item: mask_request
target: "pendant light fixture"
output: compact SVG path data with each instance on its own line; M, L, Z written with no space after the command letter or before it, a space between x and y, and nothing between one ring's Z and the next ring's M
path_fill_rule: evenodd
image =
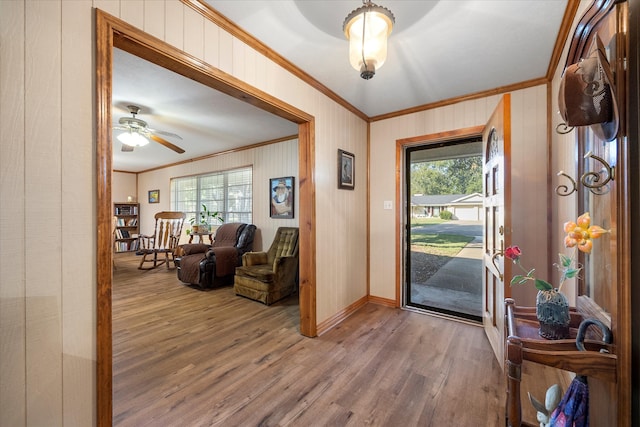
M358 71L363 79L368 80L374 76L376 71L384 64L387 54L387 39L393 28L395 21L394 15L389 9L375 4L368 0L363 0L363 6L351 12L345 19L343 26L343 30L349 42L349 58L351 66Z

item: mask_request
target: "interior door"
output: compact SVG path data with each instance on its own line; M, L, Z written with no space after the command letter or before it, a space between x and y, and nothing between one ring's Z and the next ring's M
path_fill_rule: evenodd
M483 321L484 329L499 363L503 367L504 357L504 298L510 296L509 287L504 284L504 277L509 277L509 263L504 262L504 248L510 244L507 232L510 228L509 214L510 174L509 168L510 138L510 94L503 96L483 131L483 180L484 202L484 228L482 274L483 300Z

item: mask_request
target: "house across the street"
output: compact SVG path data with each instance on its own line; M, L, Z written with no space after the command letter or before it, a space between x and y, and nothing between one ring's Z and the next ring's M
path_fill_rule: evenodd
M438 217L442 211L448 211L452 213L453 219L460 220L465 220L480 221L481 219L483 201L481 193L474 193L466 195L462 194L452 195L415 195L411 197L412 217Z

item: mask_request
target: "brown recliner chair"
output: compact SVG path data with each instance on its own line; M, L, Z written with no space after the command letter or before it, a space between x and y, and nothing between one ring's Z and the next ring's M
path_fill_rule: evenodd
M232 284L235 268L241 264L241 258L244 253L252 249L256 226L252 224L236 223L227 223L218 228L212 245L202 244L186 244L179 247L180 256L175 258L178 279L185 283L198 286L202 289L212 288Z
M234 280L234 292L239 295L262 302L269 305L295 292L297 284L298 264L298 238L299 232L297 227L279 227L268 252L246 252L242 258L242 266L236 268Z

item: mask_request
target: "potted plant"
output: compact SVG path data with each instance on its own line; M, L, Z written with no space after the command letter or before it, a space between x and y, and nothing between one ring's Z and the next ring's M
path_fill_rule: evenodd
M521 269L525 274L514 275L511 280L511 285L523 284L531 280L538 290L536 302L536 314L540 324L539 335L547 339L562 339L569 338L569 327L570 317L568 300L562 292L562 286L567 279L576 278L582 267L574 265L578 251L590 255L593 245L592 239L596 239L610 231L596 225L591 225L591 220L589 212L584 212L575 222L569 221L564 224L565 237L564 242L565 247L575 249L572 255L559 254L559 263L554 264L560 272L560 280L557 288L547 281L536 277L535 268L529 269L523 267L520 260L522 252L518 246L510 246L505 251L505 257L509 259Z
M213 212L209 211L206 205L202 203L202 209L199 214L199 217L193 217L189 219L190 225L191 223L193 233L197 233L208 232L211 225L209 221L216 220L220 222L225 222L221 214L217 211Z

